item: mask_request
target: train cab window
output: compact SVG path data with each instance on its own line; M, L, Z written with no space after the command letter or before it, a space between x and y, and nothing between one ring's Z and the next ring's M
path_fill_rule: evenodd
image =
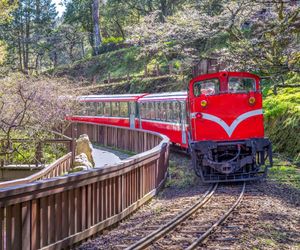
M201 94L208 95L214 95L219 94L220 90L220 83L219 79L215 78L214 79L210 79L197 82L194 83L193 88L194 95L197 97L201 95Z
M112 115L114 117L118 117L120 116L120 112L119 108L120 108L119 102L113 102L111 103Z
M104 104L104 116L111 116L111 103L110 102L106 102L102 104Z
M251 78L232 77L230 79L229 77L228 88L229 92L234 93L248 92L255 91L256 89L256 83L255 79Z

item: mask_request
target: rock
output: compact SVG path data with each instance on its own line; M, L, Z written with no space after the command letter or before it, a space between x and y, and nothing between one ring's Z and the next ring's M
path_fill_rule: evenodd
M92 164L88 159L87 155L84 153L82 153L76 156L74 161L73 168L79 168L79 167L83 169L81 170L85 170L93 168L93 165Z
M93 152L93 148L88 136L89 135L83 134L76 140L76 150L75 154L76 156L81 154L84 153L87 157L88 160L92 165L93 168L95 166L95 164L92 153Z

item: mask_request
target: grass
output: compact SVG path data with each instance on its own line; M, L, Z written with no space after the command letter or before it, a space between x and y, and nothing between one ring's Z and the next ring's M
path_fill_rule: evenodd
M192 170L193 169L189 169L185 166L177 161L173 160L170 160L169 165L169 176L168 180L166 184L166 187L170 187L183 188L195 185L198 181L196 176Z
M269 178L278 182L282 184L285 184L294 188L299 189L300 189L300 168L286 161L275 158L274 161L274 167L270 169L268 178Z
M284 89L279 89L278 95L274 95L270 89L264 102L265 118L265 123L266 133L273 143L273 147L274 151L278 152L292 158L296 161L300 160L300 88L288 88Z

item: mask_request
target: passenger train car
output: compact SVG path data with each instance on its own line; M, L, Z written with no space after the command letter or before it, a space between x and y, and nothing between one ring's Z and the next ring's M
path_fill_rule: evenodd
M270 141L264 137L262 102L262 96L260 88L260 78L256 75L244 72L220 72L212 74L201 75L191 80L187 92L180 92L153 94L103 95L82 96L78 99L83 106L81 113L68 119L75 121L82 121L128 127L155 131L167 135L173 144L187 150L191 153L194 168L197 175L205 182L227 182L259 179L265 177L268 167L272 165L272 153Z

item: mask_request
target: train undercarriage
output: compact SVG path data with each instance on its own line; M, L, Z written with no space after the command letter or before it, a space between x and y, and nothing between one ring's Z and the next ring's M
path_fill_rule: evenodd
M222 182L231 182L244 181L257 180L265 178L269 167L271 167L273 163L272 158L272 148L269 139L252 139L237 141L229 141L225 142L217 141L203 141L191 142L190 145L194 169L197 175L201 178L203 182L209 183Z

